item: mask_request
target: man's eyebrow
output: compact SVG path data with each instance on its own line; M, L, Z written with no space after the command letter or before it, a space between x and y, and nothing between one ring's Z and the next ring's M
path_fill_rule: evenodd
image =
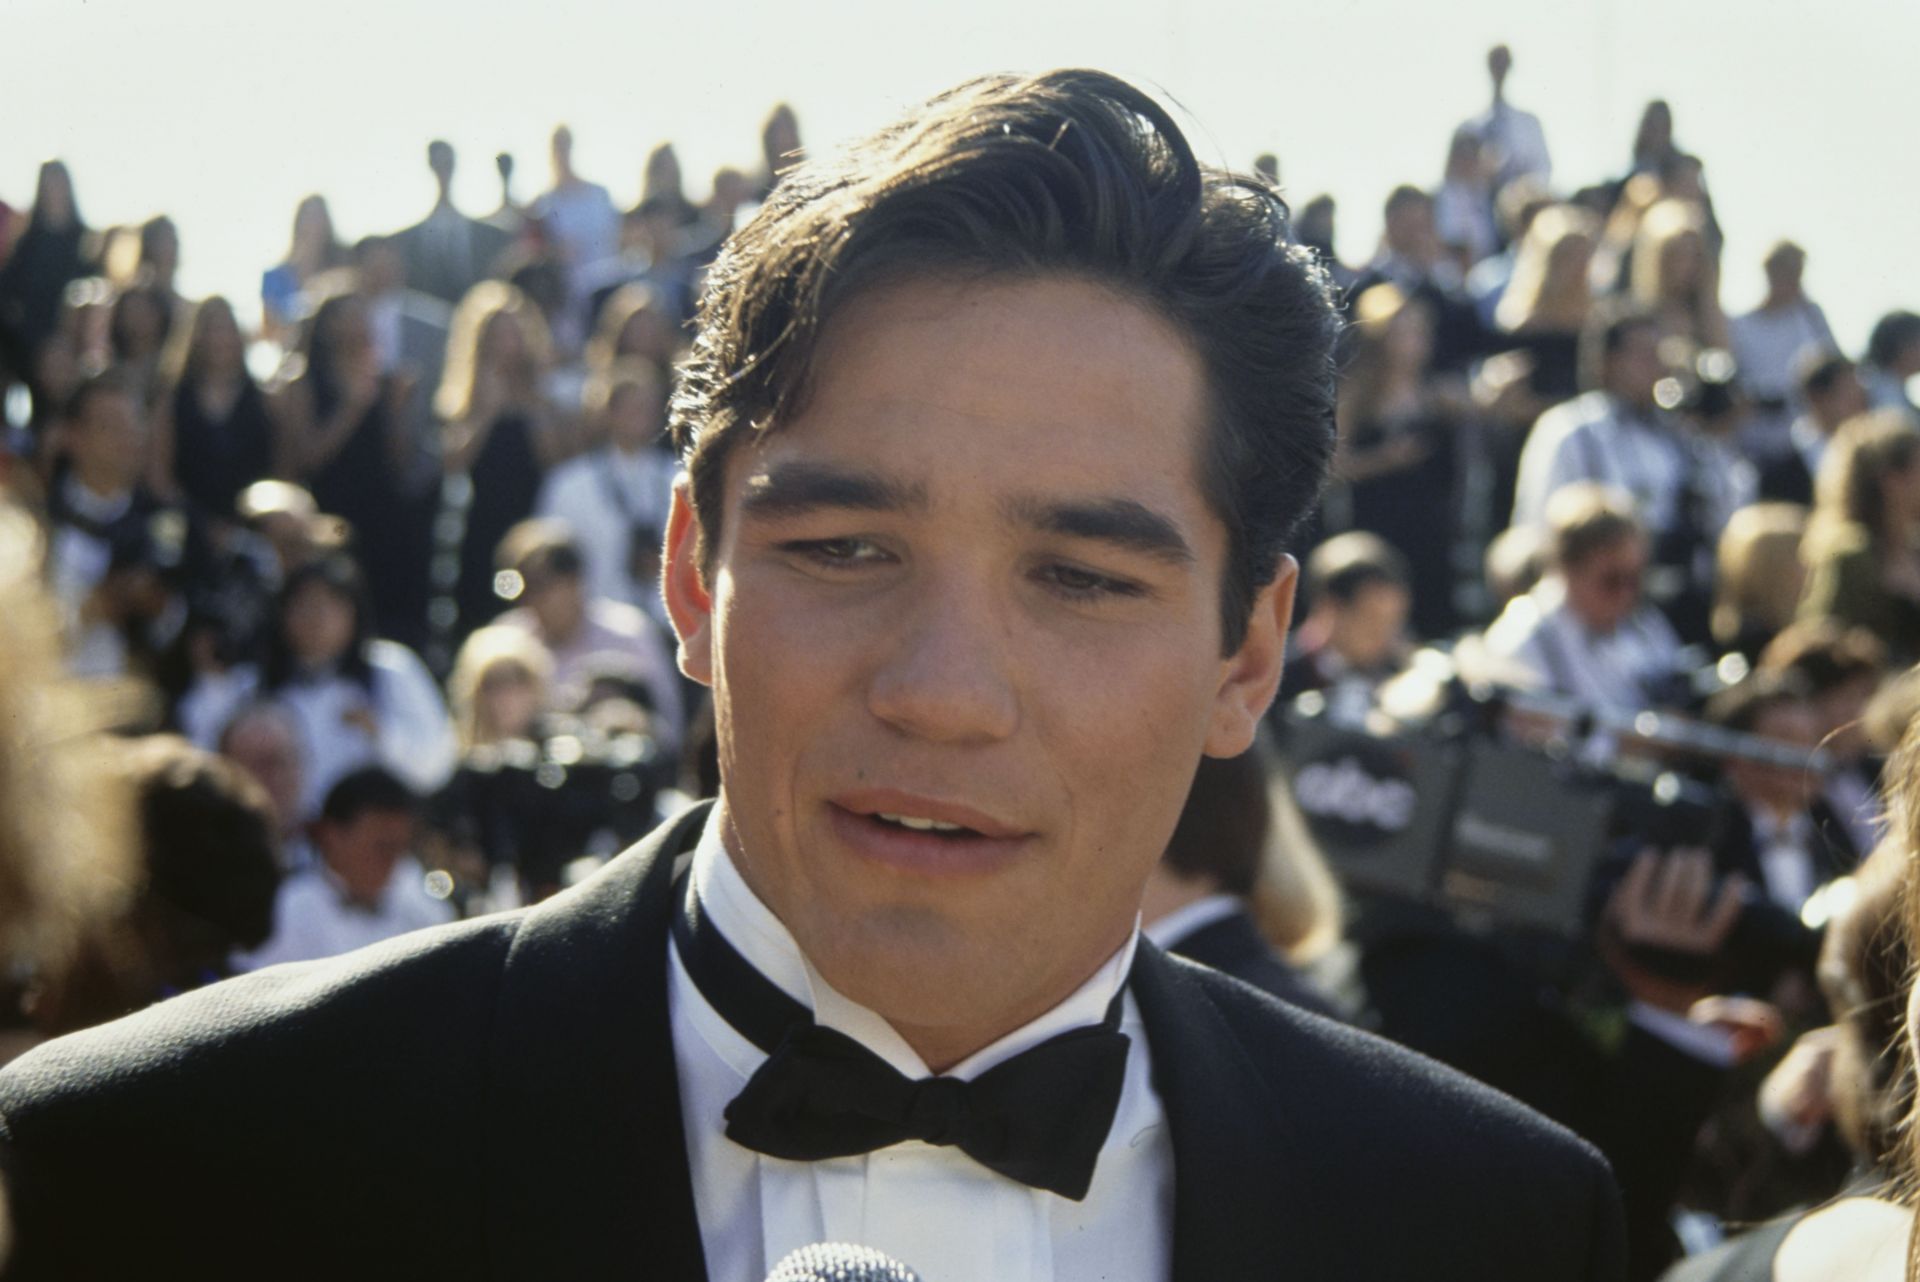
M1058 501L1029 497L1012 499L1004 506L1008 519L1052 534L1106 543L1130 552L1143 554L1174 566L1187 566L1197 559L1194 551L1173 520L1132 499L1118 498Z
M767 519L791 517L823 509L846 509L877 512L896 512L926 507L928 501L925 484L900 482L870 470L796 461L777 464L747 480L742 503L742 514Z

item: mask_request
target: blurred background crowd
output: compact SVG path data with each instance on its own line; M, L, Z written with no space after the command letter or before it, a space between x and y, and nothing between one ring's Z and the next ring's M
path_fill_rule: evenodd
M1611 174L1556 171L1546 123L1506 97L1512 54L1493 49L1485 110L1433 133L1438 184L1393 187L1370 255L1339 244L1335 201L1291 191L1295 237L1321 255L1348 312L1334 479L1300 549L1304 601L1269 741L1238 763L1207 763L1146 910L1155 939L1456 1064L1566 1122L1602 1146L1623 1182L1641 1278L1751 1222L1830 1197L1884 1169L1907 1077L1893 1057L1905 968L1888 950L1907 860L1886 829L1882 768L1920 700L1920 314L1888 312L1858 351L1837 344L1794 242L1728 262L1708 170L1667 102L1649 101ZM0 211L0 717L8 732L0 820L20 903L55 906L14 943L3 1017L15 1045L104 1019L242 969L341 952L400 932L544 898L716 786L710 709L676 670L656 583L674 460L663 427L707 263L803 151L792 108L767 114L756 165L688 180L669 142L643 153L644 192L627 210L577 168L565 125L538 166L424 147L439 198L411 226L344 242L318 193L291 210L284 259L262 265L258 300L182 296L172 220L100 228L85 219L86 177L53 160ZM456 164L492 165L498 204L464 211L451 198ZM1728 314L1720 283L1735 272L1765 280L1758 307Z

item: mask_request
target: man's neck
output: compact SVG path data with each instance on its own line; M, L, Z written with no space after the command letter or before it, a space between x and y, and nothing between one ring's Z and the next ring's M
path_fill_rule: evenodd
M928 1025L899 1019L861 1001L857 975L841 987L803 948L754 882L751 861L741 857L742 839L721 797L694 856L693 885L718 930L733 940L748 962L798 1000L811 1004L820 1023L851 1035L903 1071L921 1066L937 1075L991 1050L965 1077L1023 1049L1030 1034L1037 1044L1048 1036L1099 1021L1124 979L1133 951L1133 920L1087 968L1039 987L1020 1005L994 1010L989 1017ZM911 1067L898 1057L902 1048L919 1062ZM951 1008L945 1001L934 1009Z
M1211 878L1183 876L1162 864L1156 866L1150 875L1143 896L1141 908L1142 921L1149 925L1190 904L1220 892L1219 882Z

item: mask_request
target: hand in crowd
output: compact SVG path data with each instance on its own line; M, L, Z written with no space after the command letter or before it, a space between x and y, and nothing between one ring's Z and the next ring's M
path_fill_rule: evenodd
M1689 1008L1688 1017L1691 1022L1717 1029L1726 1037L1736 1063L1745 1064L1779 1043L1784 1034L1786 1021L1779 1008L1763 1000L1742 996L1715 995L1702 999Z
M1832 1115L1830 1085L1836 1050L1844 1035L1840 1028L1830 1024L1803 1034L1764 1080L1757 1097L1757 1109L1762 1121L1791 1153L1804 1153L1813 1147Z
M1710 980L1714 958L1726 941L1739 915L1747 881L1736 873L1714 888L1711 855L1701 849L1682 849L1662 854L1649 848L1638 855L1609 900L1598 937L1602 956L1633 998L1660 1009L1686 1015L1711 994Z

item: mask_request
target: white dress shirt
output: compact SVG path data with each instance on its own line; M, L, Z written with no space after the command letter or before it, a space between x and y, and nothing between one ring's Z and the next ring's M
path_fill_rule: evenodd
M1811 817L1804 810L1782 818L1757 807L1748 807L1754 842L1766 894L1777 906L1797 915L1824 880L1814 857L1815 833Z
M301 817L316 816L329 790L346 774L367 765L381 764L423 797L437 791L452 775L458 756L457 740L439 688L419 658L402 644L375 639L368 648L372 690L338 673L293 680L267 697L289 713L300 731L303 775ZM215 751L226 725L252 700L262 695L260 669L250 664L198 678L179 705L178 714L184 734L199 746ZM378 732L370 736L354 714L370 713Z
M128 655L124 637L117 626L103 620L84 627L79 623L85 603L109 572L113 548L106 538L75 525L57 523L49 532L45 561L48 579L68 632L66 663L69 671L80 677L114 677L125 673ZM65 504L72 511L102 526L123 518L132 508L135 494L130 490L114 496L98 496L69 474L62 482Z
M1774 310L1759 308L1730 320L1730 337L1742 384L1752 396L1769 400L1790 401L1795 395L1797 363L1807 349L1838 350L1823 310L1808 299L1795 305Z
M1550 156L1541 123L1536 115L1512 105L1502 97L1495 99L1489 109L1466 122L1466 127L1474 131L1484 143L1491 144L1499 154L1496 186L1502 186L1523 175L1536 176L1543 185L1550 180L1552 168Z
M1087 1197L1079 1203L1026 1186L982 1167L956 1148L908 1141L869 1154L807 1163L765 1157L725 1138L724 1110L767 1056L717 1014L693 983L670 942L669 1008L698 1221L710 1278L718 1282L761 1282L772 1265L797 1247L824 1241L856 1243L888 1253L931 1282L1155 1282L1170 1276L1174 1160L1162 1103L1150 1084L1150 1060L1141 1017L1131 994L1124 999L1121 1030L1131 1039L1123 1091ZM695 851L690 876L707 917L732 946L765 977L812 1010L818 1023L851 1037L910 1079L931 1075L923 1061L882 1017L836 993L806 961L787 929L745 884L710 821ZM1069 1029L1100 1023L1129 973L1136 945L1132 938L1090 980L1053 1010L968 1058L945 1074L965 1080Z
M610 446L559 464L544 481L536 506L537 515L565 520L580 546L589 595L639 607L664 624L658 579L638 582L631 573L636 530L649 530L656 546L664 534L679 461L663 449L648 448L627 452Z
M1539 688L1570 697L1596 709L1630 713L1649 707L1649 683L1676 670L1681 646L1670 625L1657 610L1643 605L1610 633L1599 634L1586 627L1566 604L1563 584L1551 575L1529 593L1515 598L1486 632L1486 649L1496 656L1511 659L1536 675Z
M1691 471L1692 457L1672 425L1627 413L1606 394L1595 390L1545 411L1535 423L1522 450L1512 524L1544 526L1547 502L1559 487L1577 481L1593 481L1623 489L1633 497L1638 515L1647 529L1657 534L1672 529L1678 518L1680 501Z

